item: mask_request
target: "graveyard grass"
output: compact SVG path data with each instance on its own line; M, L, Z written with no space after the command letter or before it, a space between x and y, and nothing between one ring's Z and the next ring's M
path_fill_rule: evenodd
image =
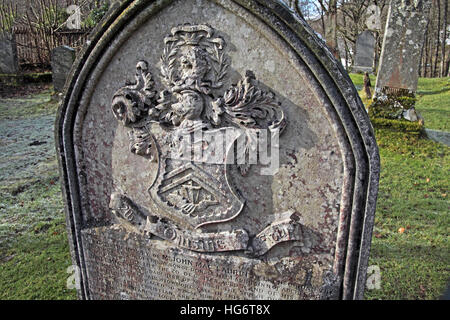
M56 101L50 99L52 91L46 90L41 93L19 98L0 99L0 146L1 150L0 161L0 299L76 299L75 290L67 290L66 279L71 275L65 272L71 264L59 182L57 162L54 150L53 133L53 125L57 107ZM49 151L47 155L32 158L36 149L45 147ZM18 124L17 130L11 130L11 123ZM42 122L51 126L43 130ZM6 148L14 150L9 153Z
M450 176L449 148L417 135L409 135L391 130L375 128L381 156L381 177L371 254L369 264L379 266L381 271L381 289L366 290L365 299L439 299L443 292L450 277L449 267L449 205L448 196ZM71 275L66 269L71 265L56 159L51 157L44 161L37 159L32 160L22 169L30 173L24 177L9 177L0 172L0 299L76 299L75 290L67 289L67 280ZM420 79L417 108L424 117L426 128L450 131L450 78L438 79ZM39 94L17 99L0 99L0 124L15 120L28 120L32 124L56 112L56 103L50 99L51 91L47 90ZM9 141L7 137L0 136L0 147L18 148L17 153L23 156L27 152ZM362 75L352 74L352 79L359 91L363 88ZM16 161L13 155L0 157L0 167L4 168L6 162ZM33 135L34 125L28 125L24 130L23 135ZM371 78L373 86L376 78Z
M450 148L417 135L404 133L384 128L374 128L380 151L381 161L381 175L373 239L369 265L376 265L380 267L381 275L381 290L366 290L365 299L439 299L450 279L449 267L450 263L449 228L449 206L448 195L450 180ZM417 109L425 119L425 128L450 131L450 77L440 79L419 79ZM352 74L352 79L358 89L362 88L362 75ZM361 89L360 94L367 106L369 102ZM375 78L370 81L375 85Z

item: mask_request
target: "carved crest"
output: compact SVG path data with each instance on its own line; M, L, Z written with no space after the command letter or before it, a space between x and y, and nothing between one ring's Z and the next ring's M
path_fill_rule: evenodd
M138 61L136 68L136 81L121 88L113 95L112 110L118 122L130 129L130 151L158 163L158 175L154 183L149 186L149 195L153 201L165 214L173 224L170 230L177 230L177 224L188 224L195 229L207 224L223 223L237 217L246 203L238 191L228 182L228 168L233 162L231 150L237 139L241 139L244 156L252 150L252 130L262 130L282 132L286 125L283 111L272 92L260 89L253 72L248 71L240 81L226 90L222 88L226 82L229 61L224 53L225 41L215 34L215 30L207 25L182 25L172 28L170 35L163 40L165 45L160 62L160 79L165 89L157 93L154 87L154 81L146 61ZM204 153L213 150L212 154L217 155L220 148L224 150L215 161L205 158L195 158L195 149ZM237 167L242 175L247 175L249 163L238 163ZM224 143L218 137L228 136L231 128L231 139ZM245 231L241 230L228 236L238 235L242 241ZM149 222L149 230L162 230ZM241 243L234 250L241 250L247 246ZM233 250L232 245L226 245L227 250ZM216 251L219 246L208 246Z

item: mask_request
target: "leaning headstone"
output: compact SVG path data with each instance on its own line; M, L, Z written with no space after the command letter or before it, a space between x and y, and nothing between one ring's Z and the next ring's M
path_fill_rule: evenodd
M186 0L182 1L126 1L108 16L73 68L57 121L57 141L72 258L76 271L79 297L83 299L362 299L364 291L379 177L379 156L371 124L351 80L324 44L301 18L293 16L287 7L279 2Z
M15 74L19 72L17 53L17 47L15 38L14 34L0 32L0 73L7 74Z
M55 92L62 92L68 75L73 64L75 60L76 54L75 49L68 46L61 46L52 50L51 58L52 76L54 88Z
M375 51L376 40L374 36L371 31L367 30L357 36L356 45L355 62L352 68L354 72L373 72L374 57Z
M429 11L431 4L430 0L407 1L403 0L391 0L389 7L386 29L384 35L382 51L380 59L380 65L377 77L375 93L376 96L392 93L397 94L406 93L415 94L419 75L418 71L421 49L423 45Z

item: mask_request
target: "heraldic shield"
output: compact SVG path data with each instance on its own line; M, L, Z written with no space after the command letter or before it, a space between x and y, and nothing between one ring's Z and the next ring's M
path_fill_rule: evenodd
M232 159L227 161L227 156L234 140L236 140L238 132L229 128L222 128L205 131L196 130L192 133L184 132L180 130L171 133L173 142L169 144L158 145L158 134L168 135L166 131L152 130L159 150L159 170L158 175L153 185L149 188L149 192L154 202L175 221L181 219L195 228L208 224L224 222L237 216L242 210L245 201L229 182L227 174L227 163L231 163ZM225 138L231 139L231 146L224 145Z

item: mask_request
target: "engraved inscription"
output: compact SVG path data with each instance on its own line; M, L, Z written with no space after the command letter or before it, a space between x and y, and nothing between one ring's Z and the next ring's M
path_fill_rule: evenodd
M289 270L273 279L267 276L267 271L258 271L277 267L261 261L240 257L217 257L212 258L202 254L190 254L186 251L158 242L153 242L147 246L140 236L127 236L126 241L119 240L126 235L122 231L103 228L83 230L83 241L89 249L86 253L86 262L92 275L89 279L93 299L120 299L124 294L130 299L267 299L317 299L327 292L336 292L339 283L329 272L314 268L320 261L305 257L304 266L299 269ZM109 278L94 275L102 275L108 269ZM134 284L132 289L128 286L130 282ZM109 254L104 256L105 248Z

